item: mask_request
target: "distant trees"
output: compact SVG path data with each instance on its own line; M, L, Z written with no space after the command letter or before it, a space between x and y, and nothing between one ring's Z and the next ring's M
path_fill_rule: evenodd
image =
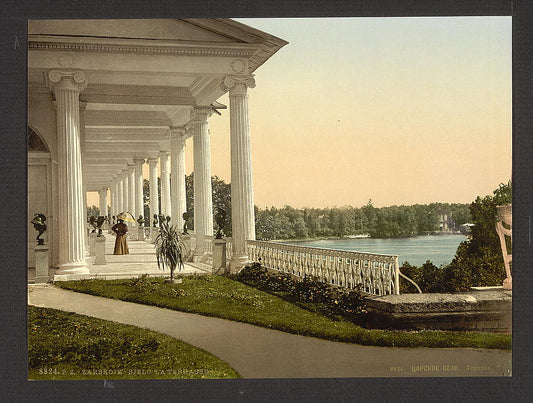
M256 208L256 235L258 239L292 239L334 237L343 237L349 235L357 235L368 234L372 237L381 238L410 236L424 234L438 230L439 224L439 210L446 210L451 217L459 216L461 221L470 219L467 204L453 204L435 203L428 205L396 206L375 208L370 200L366 205L360 208L356 208L349 206L319 209L313 208L295 209L287 205L281 209L273 207L262 209Z
M256 230L256 239L295 239L341 237L349 235L357 235L368 234L372 237L379 238L412 236L428 233L439 230L439 211L446 211L458 225L470 221L470 215L467 204L434 203L427 205L395 206L379 208L374 207L370 199L367 204L359 208L348 206L328 208L310 208L296 209L290 206L285 206L281 208L269 207L262 209L255 207ZM213 208L219 207L225 209L227 214L224 232L227 236L231 236L231 185L216 176L212 176ZM186 201L187 211L194 217L194 174L186 175ZM145 204L145 216L151 219L152 215L149 211L149 181L145 179L143 188ZM160 184L158 179L158 193L160 199ZM193 221L188 228L193 227Z

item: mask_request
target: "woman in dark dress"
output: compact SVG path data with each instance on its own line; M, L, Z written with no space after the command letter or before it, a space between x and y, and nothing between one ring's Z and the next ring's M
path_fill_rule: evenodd
M129 254L129 249L128 249L126 237L127 237L128 227L122 219L118 219L118 223L114 225L111 229L116 233L116 239L114 251L114 255L120 255Z

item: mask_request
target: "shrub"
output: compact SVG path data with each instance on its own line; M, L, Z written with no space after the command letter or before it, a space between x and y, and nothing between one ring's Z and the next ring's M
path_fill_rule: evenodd
M268 277L268 273L266 269L262 267L259 263L252 263L252 266L247 266L238 273L231 276L235 280L251 285L257 286L266 284Z
M404 275L409 278L420 286L419 281L420 283L420 275L421 269L408 263L409 262L404 262L400 268L400 272ZM400 294L409 293L417 293L418 291L414 285L410 282L400 276Z
M302 302L317 302L315 303L328 302L331 298L332 294L332 290L327 284L322 282L315 277L310 276L306 276L300 281L295 281L294 288L291 294L297 301Z
M445 292L448 287L444 284L443 277L443 270L436 266L430 261L426 261L426 262L420 269L419 275L417 283L424 293L432 293Z
M231 276L233 279L262 290L270 292L283 292L287 294L285 298L292 301L303 303L310 303L317 304L318 308L324 314L331 316L341 316L347 320L354 321L366 312L365 298L360 288L353 290L349 290L327 284L312 276L306 276L300 280L286 273L269 271L263 267L258 263L254 263L250 266L247 266L237 274Z
M496 206L512 202L512 184L509 180L509 184L500 184L498 189L494 191L492 196L487 196L482 199L478 197L470 206L470 212L474 226L469 239L459 245L456 255L450 264L443 268L443 280L447 291L465 291L474 286L488 286L501 285L506 276L499 239L495 229L497 217Z
M339 315L350 321L356 321L364 314L366 314L366 305L365 298L361 290L360 286L355 290L342 290L335 298L335 296L328 302L328 306L332 313Z

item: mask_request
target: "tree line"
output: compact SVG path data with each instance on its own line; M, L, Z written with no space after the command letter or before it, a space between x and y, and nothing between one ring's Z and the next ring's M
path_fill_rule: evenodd
M359 208L350 206L326 208L307 208L297 209L290 206L259 208L255 205L256 238L260 240L285 239L297 239L343 237L353 235L368 235L374 238L383 238L413 236L439 231L440 213L445 212L455 228L470 221L470 215L468 204L433 203L424 205L395 206L375 208L370 200L365 206ZM216 176L212 176L212 192L213 208L222 208L227 212L226 221L223 231L226 236L231 237L231 185ZM191 218L187 224L189 229L194 229L194 172L186 176L186 206ZM153 217L149 208L150 202L149 181L145 179L143 183L145 225L149 225ZM91 206L88 211L92 215L97 214L98 210L97 206ZM160 204L160 182L158 177L158 195Z
M470 217L467 204L457 204L435 203L425 205L395 206L375 208L370 200L365 206L358 208L350 206L327 208L309 208L297 209L287 206L280 208L272 207L264 209L256 209L256 233L258 239L303 239L308 238L343 237L351 235L368 235L374 238L402 237L420 235L434 232L439 230L439 212L444 211L453 219L456 226L466 223Z

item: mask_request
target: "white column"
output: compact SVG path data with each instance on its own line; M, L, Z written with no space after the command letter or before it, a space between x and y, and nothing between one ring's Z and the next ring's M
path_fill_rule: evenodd
M129 194L129 172L128 168L126 168L122 170L123 186L123 205L124 211L130 212L130 208L129 201L130 203Z
M134 217L136 220L139 216L135 216L136 212L136 199L135 190L136 186L135 175L135 164L128 164L128 205L129 211ZM135 222L130 224L134 226L138 223Z
M160 153L161 171L161 211L164 216L171 215L171 204L170 181L170 153L166 151Z
M186 174L185 169L185 129L181 128L175 128L170 130L171 164L171 176L172 180L171 187L171 216L174 224L176 224L180 229L183 228L183 215L186 211L186 185L185 178Z
M250 134L249 124L247 87L255 88L255 79L251 76L243 76L239 77L226 77L223 84L229 89L230 107L231 168L232 229L232 238L233 252L229 270L236 271L241 270L248 261L248 257L246 249L246 240L255 240L255 224L254 201L252 174Z
M158 158L148 158L150 176L149 180L150 196L150 219L151 225L153 228L153 218L154 214L159 214L158 188Z
M194 156L194 228L196 236L196 248L194 252L194 258L198 260L206 253L206 246L205 236L213 235L212 187L211 184L211 163L210 142L207 118L211 115L211 107L194 108L192 115L192 121Z
M107 207L107 187L103 187L99 192L99 201L100 215L105 216L107 216L108 212Z
M85 259L86 255L85 240L85 213L83 188L79 114L80 110L79 99L80 92L86 87L86 78L84 73L80 71L71 72L54 70L49 72L48 78L51 89L55 93L57 118L58 162L58 216L59 248L58 274L69 274L74 273L89 274Z
M118 191L118 182L115 175L111 183L111 215L117 216L118 212L118 205L117 207L118 201L117 195Z
M80 133L80 148L81 152L82 172L82 177L83 199L84 197L83 203L84 213L83 211L84 222L86 226L87 220L87 185L86 187L87 179L85 157L85 113L87 105L87 102L83 102L79 101L79 111ZM90 257L88 251L89 243L88 232L84 230L84 240L86 251L86 258Z
M117 177L117 205L118 211L117 209L117 214L120 214L121 212L125 211L124 206L124 181L123 183L122 173L118 173L116 177Z
M141 214L145 220L144 214L144 209L143 186L143 177L142 166L144 163L144 158L135 158L133 159L135 166L135 199L136 197L135 204L136 209L135 216L137 220Z

